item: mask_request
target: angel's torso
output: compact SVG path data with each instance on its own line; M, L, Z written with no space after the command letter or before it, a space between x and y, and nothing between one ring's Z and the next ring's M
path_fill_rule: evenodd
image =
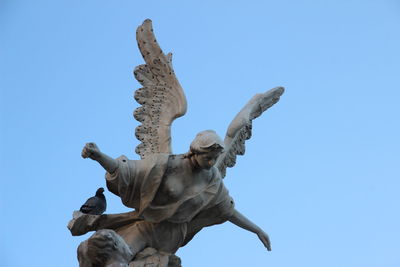
M166 205L175 202L180 199L186 198L186 196L194 195L198 192L201 192L208 185L215 174L216 169L205 170L203 169L193 169L189 159L184 157L183 155L171 155L168 160L168 166L158 190L153 201L153 204L160 205ZM195 201L196 197L191 200Z

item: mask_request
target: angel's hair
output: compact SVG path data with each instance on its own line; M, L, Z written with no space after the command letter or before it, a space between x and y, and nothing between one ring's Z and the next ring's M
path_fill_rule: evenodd
M201 132L197 134L195 138L192 142L190 146L190 152L188 153L195 154L201 154L211 152L222 152L224 148L224 144L222 140L217 134L215 131L211 130L207 130Z
M87 241L87 254L93 263L97 264L99 266L103 266L106 262L112 258L114 253L118 252L120 254L128 260L132 257L132 253L122 238L117 233L112 230L107 229L103 229L98 231L94 234Z

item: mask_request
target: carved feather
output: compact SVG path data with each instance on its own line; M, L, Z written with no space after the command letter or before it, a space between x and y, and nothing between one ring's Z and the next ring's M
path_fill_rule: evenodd
M232 167L236 164L236 155L244 155L245 151L245 141L251 138L252 130L252 120L258 117L266 110L277 102L284 91L284 87L276 87L262 94L258 94L253 97L242 109L235 117L229 126L224 141L225 145L225 149L218 159L216 166L220 172L222 177L225 177L227 167Z
M137 28L136 35L138 46L146 64L137 66L134 71L135 77L143 87L136 90L134 98L141 106L134 111L134 118L141 123L135 130L136 137L141 143L136 147L135 152L140 155L143 160L148 154L163 153L172 154L171 143L171 125L174 119L182 116L186 113L187 105L186 99L183 90L176 77L172 65L172 54L165 55L158 44L153 32L152 24L151 20L147 19Z

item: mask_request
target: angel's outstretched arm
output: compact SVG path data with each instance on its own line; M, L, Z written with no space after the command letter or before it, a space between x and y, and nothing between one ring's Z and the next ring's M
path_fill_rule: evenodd
M107 172L112 173L118 168L118 161L101 152L100 150L95 143L87 143L83 149L81 154L83 158L90 158L93 160L97 161Z
M229 220L232 223L244 229L254 233L256 234L267 249L269 251L271 251L271 244L268 235L259 227L252 222L239 212L236 209L233 214Z

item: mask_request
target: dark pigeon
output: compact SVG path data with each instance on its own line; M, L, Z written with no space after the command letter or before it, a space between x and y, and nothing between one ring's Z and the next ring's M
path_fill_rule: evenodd
M80 210L82 213L96 215L100 215L104 213L106 209L106 201L105 197L103 193L104 192L104 188L100 187L96 192L95 196L94 196L90 198L81 206Z

